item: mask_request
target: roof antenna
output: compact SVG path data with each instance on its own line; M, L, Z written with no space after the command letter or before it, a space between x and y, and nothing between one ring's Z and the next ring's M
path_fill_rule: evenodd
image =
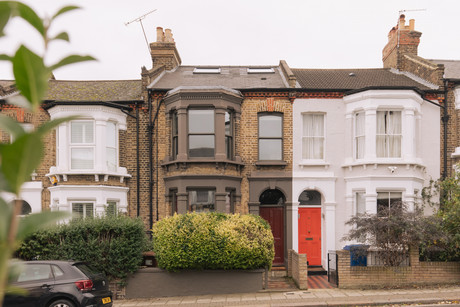
M148 49L150 55L151 50L150 49L150 48L142 22L143 19L150 14L156 11L158 9L155 9L131 21L125 23L125 26L127 26L132 23L135 22L139 22L141 26L144 36Z

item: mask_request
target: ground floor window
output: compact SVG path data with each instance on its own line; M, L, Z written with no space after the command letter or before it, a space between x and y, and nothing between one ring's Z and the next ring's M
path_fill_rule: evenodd
M225 206L225 213L226 213L230 214L235 212L234 204L235 202L235 191L233 190L229 191L227 191Z
M89 218L94 217L94 204L89 202L74 202L76 203L72 203L72 213L74 214L74 218Z
M389 211L393 209L400 208L401 208L402 202L402 193L400 192L378 192L377 195L377 213L379 216L383 216L388 215Z
M109 216L117 216L118 214L118 203L115 201L107 201L106 215Z
M197 189L195 190L189 190L189 206L188 211L193 212L210 212L215 211L215 191L206 189Z

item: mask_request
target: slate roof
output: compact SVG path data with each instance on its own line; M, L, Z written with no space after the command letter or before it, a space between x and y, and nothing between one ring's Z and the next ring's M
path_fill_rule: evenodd
M444 78L451 79L460 79L460 60L443 60L436 59L432 60L428 60L436 64L442 64L445 66L444 77Z
M370 87L380 87L384 88L393 87L414 87L423 90L431 90L436 88L415 80L404 73L400 73L392 69L375 68L377 69L292 69L297 81L301 88L308 89L337 90L357 90Z
M187 87L224 87L234 89L263 89L286 88L287 84L283 78L280 69L276 66L265 66L263 67L257 66L257 68L273 68L274 73L248 73L248 66L218 66L221 70L219 74L207 73L195 73L193 72L196 67L206 68L202 66L180 66L171 71L166 71L158 78L151 83L148 87L154 89L170 90L180 86Z
M48 94L46 100L65 101L129 101L142 100L142 83L140 79L138 80L90 81L72 81L50 80Z

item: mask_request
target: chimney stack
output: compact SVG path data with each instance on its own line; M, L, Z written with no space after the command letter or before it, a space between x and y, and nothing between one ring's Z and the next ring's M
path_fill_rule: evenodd
M164 32L162 27L157 27L156 31L157 33L157 38L156 42L150 43L150 49L152 60L152 67L153 69L157 68L161 66L165 66L166 70L171 70L180 65L181 63L181 59L177 50L176 45L173 38L172 31L166 28Z
M414 19L409 20L409 25L406 25L405 16L401 14L397 26L391 29L388 35L388 41L382 52L383 68L394 68L400 70L404 70L404 55L418 55L418 47L422 33L415 30L415 23Z

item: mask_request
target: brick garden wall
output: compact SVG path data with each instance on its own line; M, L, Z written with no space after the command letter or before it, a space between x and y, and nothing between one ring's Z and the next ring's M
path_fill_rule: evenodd
M306 254L299 254L295 251L291 249L288 253L288 277L292 277L292 278L299 289L308 289L308 275L307 258Z
M350 252L345 250L337 251L338 259L339 288L368 288L386 286L402 286L426 284L443 284L456 283L460 282L460 262L420 262L418 252L415 250L410 252L410 266L404 267L392 267L374 266L370 267L360 266L350 266Z

